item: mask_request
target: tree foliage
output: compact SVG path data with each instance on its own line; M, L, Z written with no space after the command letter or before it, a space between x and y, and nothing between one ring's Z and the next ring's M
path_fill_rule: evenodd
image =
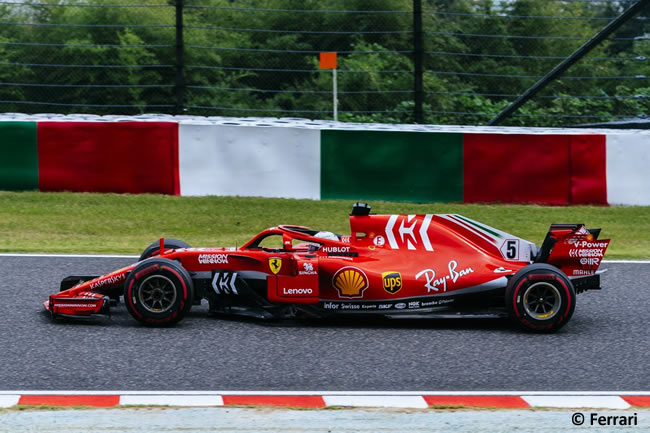
M178 113L177 98L182 94L184 114L332 118L332 72L318 69L318 52L338 51L339 110L342 121L413 122L414 94L413 13L411 0L200 0L184 3L182 82L178 82L175 0L149 0L140 3L127 0L40 0L37 4L0 4L0 109L4 111L118 114L153 112ZM629 0L607 2L516 0L423 0L424 113L427 124L484 124L633 2ZM648 20L632 20L509 119L508 124L557 126L609 120L648 113L650 90L647 79L650 50Z

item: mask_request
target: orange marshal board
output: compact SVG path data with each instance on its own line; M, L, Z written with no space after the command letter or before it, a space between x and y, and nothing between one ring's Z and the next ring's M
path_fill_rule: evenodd
M337 69L337 52L320 52L320 69Z

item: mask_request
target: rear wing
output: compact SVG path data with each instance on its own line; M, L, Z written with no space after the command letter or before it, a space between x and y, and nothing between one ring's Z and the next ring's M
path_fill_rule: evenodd
M587 229L584 224L552 224L534 261L538 263L547 263L559 267L568 277L580 277L594 275L598 269L611 239L598 240L601 229Z

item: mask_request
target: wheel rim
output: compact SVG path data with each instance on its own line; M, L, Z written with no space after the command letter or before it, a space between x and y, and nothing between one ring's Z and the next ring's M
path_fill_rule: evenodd
M173 282L168 278L162 275L152 275L147 278L141 283L138 298L142 306L149 312L158 314L166 312L172 308L177 298L176 288Z
M557 315L562 303L560 294L557 288L553 285L547 282L538 282L528 287L524 294L523 305L526 312L530 317L539 320L548 320Z

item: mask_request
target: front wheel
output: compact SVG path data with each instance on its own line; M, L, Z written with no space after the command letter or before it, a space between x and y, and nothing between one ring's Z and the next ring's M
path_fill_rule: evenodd
M525 267L516 273L510 281L506 289L505 300L509 315L517 324L527 330L537 332L552 332L558 330L568 322L574 312L576 300L575 291L571 282L558 268L547 264L533 264Z
M160 242L156 241L149 245L142 253L138 261L142 261L153 256L160 254ZM190 248L190 245L185 242L179 240L173 239L164 239L164 249L171 249Z
M193 294L193 286L191 278L186 270L178 262L162 258L151 258L138 264L131 272L125 283L124 294L124 300L128 311L135 319L145 324L155 326L166 326L176 323L182 319L192 306Z

